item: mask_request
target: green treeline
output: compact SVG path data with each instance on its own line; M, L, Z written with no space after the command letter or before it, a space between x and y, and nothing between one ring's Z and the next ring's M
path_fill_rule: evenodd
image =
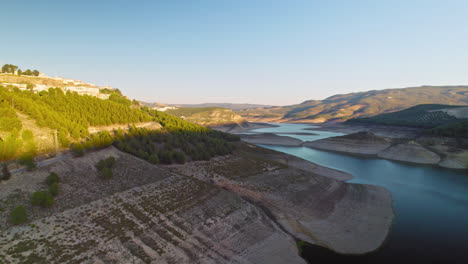
M164 131L154 131L138 128L132 128L123 136L119 136L115 142L114 145L121 150L129 153L156 164L159 163L167 164L178 163L182 164L188 161L207 160L215 156L231 154L234 149L233 138L227 139L224 133L216 131L199 132L185 131L181 131L169 133Z
M175 130L150 130L143 128L138 128L133 126L126 131L120 129L113 132L112 133L105 131L92 135L85 141L78 143L72 145L71 149L75 156L80 156L84 155L86 151L96 150L108 146L112 144L119 149L155 164L161 163L166 164L178 163L182 164L188 161L207 160L215 156L231 154L234 149L233 141L238 141L239 137L228 134L208 129L205 131ZM174 129L174 125L170 127Z
M468 120L464 120L459 122L448 124L441 126L439 126L429 130L429 133L436 135L443 136L461 138L468 138Z
M2 66L1 72L4 73L9 73L13 74L17 73L19 75L35 76L39 76L39 71L37 70L32 70L28 69L24 71L20 69L19 68L18 66L10 64L6 64Z

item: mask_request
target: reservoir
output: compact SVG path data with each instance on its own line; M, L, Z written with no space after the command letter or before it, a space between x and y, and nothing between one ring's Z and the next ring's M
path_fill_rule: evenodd
M379 250L364 256L344 256L329 252L324 254L340 260L355 258L364 263L468 263L468 172L440 168L429 166L411 165L380 159L364 158L324 151L303 147L289 147L269 145L261 145L263 147L294 155L318 164L350 173L355 177L348 182L355 183L368 184L383 186L392 193L393 205L395 216L388 239ZM303 130L314 126L303 124L274 124L280 127L256 129L250 132L264 132L293 137L306 141L311 141L326 137L337 136L342 134L332 132ZM315 255L323 255L323 250L312 246L305 248L302 255L312 264ZM294 135L281 133L297 133L299 132L310 132L318 135Z

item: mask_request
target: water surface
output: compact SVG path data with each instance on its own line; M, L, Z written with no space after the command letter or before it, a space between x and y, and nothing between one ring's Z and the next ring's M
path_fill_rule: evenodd
M379 185L388 189L392 194L395 217L388 240L379 251L366 257L364 260L373 263L393 263L397 261L414 261L428 263L468 263L468 173L464 172L428 166L411 165L380 159L363 158L313 149L305 147L291 147L263 145L261 146L294 155L321 165L351 173L355 177L348 182ZM302 130L312 126L305 124L276 124L280 127L258 129L251 132L266 132L293 137L306 141L340 135L339 133L320 131ZM280 134L292 132L311 132L319 135L302 135Z

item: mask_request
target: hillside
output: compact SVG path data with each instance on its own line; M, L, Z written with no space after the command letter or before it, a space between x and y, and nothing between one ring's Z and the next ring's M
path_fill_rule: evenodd
M28 90L23 91L13 88L0 87L0 161L9 161L19 158L29 160L28 164L32 165L32 161L36 155L46 155L56 150L65 150L70 147L77 156L82 155L87 151L104 147L114 144L121 149L154 163L169 163L177 162L182 163L186 160L201 160L208 159L214 156L228 154L232 149L228 142L237 138L221 132L213 131L205 127L188 122L174 116L165 113L134 105L129 105L130 100L103 100L95 97L68 92L64 93L60 88L54 88L38 93ZM56 140L53 136L56 131Z
M115 90L108 100L55 88L41 91L0 86L0 193L0 262L11 263L299 263L305 263L297 247L303 241L344 254L361 254L373 251L380 247L388 235L393 217L391 194L382 187L347 183L330 175L352 178L349 174L326 168L289 155L241 142L238 136L217 131L185 120L169 113L154 110L131 101ZM242 118L227 108L180 108L171 111L175 114L202 124L225 121L243 122Z
M78 86L89 87L98 87L96 85L81 82L81 81L69 79L65 79L57 77L54 78L50 77L45 77L21 75L21 76L10 74L6 74L0 73L0 85L4 83L23 84L40 85L44 85L50 87Z
M19 173L2 185L0 196L0 208L2 212L10 212L18 207L27 209L26 224L13 225L7 213L0 214L0 258L8 263L214 263L306 263L300 257L295 243L300 239L341 253L360 254L375 250L384 242L393 219L391 194L381 187L348 183L323 177L332 170L289 155L249 145L239 142L233 155L182 165L164 166L151 164L112 147L93 152L78 158L68 158L30 172ZM30 199L37 191L46 189L51 172L56 173L60 189L51 204L40 206L32 204ZM103 178L94 165L109 159L115 160L110 178Z
M205 126L214 126L234 124L241 124L245 122L245 119L229 109L218 107L201 107L197 108L179 107L180 108L166 110L167 113L177 116L189 122L190 122Z
M370 117L358 118L348 120L348 123L388 125L397 126L418 127L427 129L427 132L438 135L461 137L468 137L468 107L464 106L426 104L427 105L419 105L400 111L378 115Z
M379 114L397 111L421 104L468 105L468 86L423 86L418 87L395 89L375 90L364 92L336 95L327 98L323 100L312 100L306 101L300 104L282 107L269 107L243 110L237 112L249 121L266 122L297 122L320 123L330 121L344 121L352 118L373 116Z

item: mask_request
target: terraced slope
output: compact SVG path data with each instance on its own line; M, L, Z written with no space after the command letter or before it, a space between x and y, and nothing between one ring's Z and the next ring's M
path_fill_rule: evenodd
M28 200L28 192L40 187L49 170L56 171L61 177L61 193L57 198L57 203L49 210L35 208L31 224L15 227L8 225L3 213L0 241L0 259L8 263L69 263L257 263L306 263L298 256L295 246L295 241L266 216L263 211L235 194L196 179L173 174L131 156L111 148L100 152L90 154L83 158L65 160L48 168L44 168L35 173L33 183L21 181L26 185L17 184L13 187L23 191L2 192L2 206L11 206ZM110 181L99 180L92 164L100 159L111 155L117 158L114 178ZM33 176L29 173L17 177L22 178Z
M327 169L284 154L239 143L239 151L232 156L221 157L205 162L190 163L185 165L155 166L128 154L123 153L112 147L77 158L69 158L37 170L16 175L9 181L3 183L0 195L0 206L3 212L8 212L17 204L26 204L30 213L29 224L14 226L10 224L5 213L0 214L0 260L5 263L306 263L298 255L294 240L298 238L345 253L363 253L377 248L385 239L393 217L390 194L382 188L351 184L324 177ZM43 182L51 170L57 172L60 179L60 194L55 198L56 202L50 209L29 206L30 193L45 187ZM113 178L108 180L100 179L94 166L98 161L109 156L117 158Z

